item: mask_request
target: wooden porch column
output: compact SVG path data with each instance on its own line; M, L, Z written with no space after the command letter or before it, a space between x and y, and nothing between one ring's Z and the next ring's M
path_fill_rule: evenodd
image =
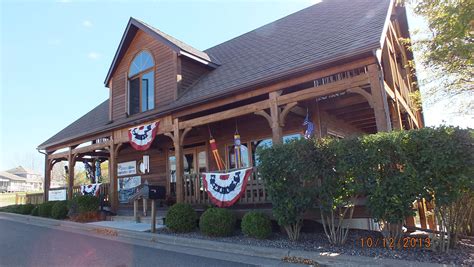
M382 85L380 78L379 72L380 72L378 67L375 63L368 66L368 73L370 82L372 99L373 99L373 107L376 120L377 130L378 132L385 131L389 131L391 130L389 110L387 101L387 97L385 89Z
M282 137L282 126L280 122L280 112L277 101L278 96L282 95L281 94L281 90L277 92L270 92L269 96L270 102L271 127L272 131L272 140L273 144L281 144L283 140Z
M44 202L48 201L49 190L50 186L51 176L51 166L50 161L48 157L48 154L45 154L45 171L43 187L44 195Z
M176 172L176 189L177 203L181 203L184 202L184 183L183 178L184 170L183 153L181 141L181 137L179 127L179 122L178 118L174 118L173 129L174 135L173 142L175 150Z
M402 127L400 112L398 103L394 101L390 101L390 111L392 126L393 130L400 130L404 127Z
M111 143L109 149L109 160L108 164L109 172L109 200L111 207L111 211L116 213L118 206L117 190L118 191L116 176L116 155L115 151L116 147L114 143L114 140L112 138Z
M75 156L76 155L72 154L72 149L70 146L69 150L68 163L68 199L72 199L73 195L74 177L75 158Z

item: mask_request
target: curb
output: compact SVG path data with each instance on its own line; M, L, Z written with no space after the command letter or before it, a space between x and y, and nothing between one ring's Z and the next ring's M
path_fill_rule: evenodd
M311 259L323 266L409 266L413 267L444 266L455 266L423 262L419 262L382 258L374 258L362 256L352 256L333 253L323 253L307 251L276 248L252 246L208 240L174 236L131 231L67 221L60 221L52 219L11 213L0 212L3 217L14 221L41 226L58 227L67 230L67 229L90 233L99 229L107 229L116 233L118 237L123 238L130 239L134 241L143 241L165 245L183 246L192 248L257 257L281 260L285 256ZM105 238L106 235L97 233L95 236Z

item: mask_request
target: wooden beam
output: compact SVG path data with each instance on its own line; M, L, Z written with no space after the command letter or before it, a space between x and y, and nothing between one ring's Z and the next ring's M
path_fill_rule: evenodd
M188 108L174 114L175 117L181 117L201 111L206 109L210 109L236 102L246 99L270 93L270 92L279 90L299 84L321 78L327 76L365 66L376 62L375 58L371 57L357 60L325 69L316 71L296 78L277 83L267 86L255 89L242 93L208 103L193 107Z
M384 89L382 87L382 82L380 79L380 72L377 65L373 64L368 66L369 77L370 81L371 89L371 93L373 101L374 112L376 117L377 131L390 131L391 129L389 113L386 94Z
M273 144L278 144L282 143L283 139L282 132L282 127L280 119L280 110L278 106L277 98L280 96L281 92L272 92L269 94L270 108L271 121L272 135L272 140Z
M118 208L118 191L117 182L118 184L117 177L117 168L116 159L117 161L116 147L112 138L109 150L110 151L108 164L109 166L109 200L111 207L112 212L116 212Z
M44 194L43 198L45 202L48 201L49 193L51 178L51 173L52 165L49 158L48 159L48 154L45 154L45 173L44 177L43 190Z
M72 152L72 148L71 147L69 151L68 162L68 198L69 200L72 199L73 195L74 177L75 158L75 156Z
M282 126L282 128L285 124L286 118L288 114L293 108L297 106L298 103L296 102L291 102L286 105L281 112L280 116L279 117L280 123Z
M398 91L396 90L394 91L384 80L384 87L388 95L393 99L398 101L413 120L418 129L420 126L416 117L406 102L402 97Z
M110 146L110 141L102 143L97 143L82 147L79 147L72 150L73 155L74 154L78 154L83 153L92 152L96 150L105 148Z
M347 90L347 89L368 84L368 77L365 75L360 75L355 77L316 87L312 87L284 95L278 96L276 99L278 106L326 95ZM185 121L179 122L179 129L183 129L193 127L210 123L244 115L254 113L258 111L270 108L270 99L250 104L216 113L192 119Z
M174 131L174 135L173 142L175 150L176 175L176 189L177 203L181 203L184 202L184 176L183 178L184 170L183 153L180 135L180 131L179 122L178 118L175 118L173 124Z

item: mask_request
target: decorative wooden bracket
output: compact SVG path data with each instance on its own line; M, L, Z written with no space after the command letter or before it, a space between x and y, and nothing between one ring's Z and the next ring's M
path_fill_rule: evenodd
M373 99L372 95L360 87L355 87L347 90L347 92L352 93L354 93L362 95L368 102L371 108L374 108Z

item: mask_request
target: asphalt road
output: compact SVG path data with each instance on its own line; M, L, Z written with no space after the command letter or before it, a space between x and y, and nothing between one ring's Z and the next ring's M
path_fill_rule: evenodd
M135 266L244 266L267 265L286 265L278 260L273 261L266 259L261 261L256 258L250 260L244 256L240 259L235 255L227 257L223 256L215 257L207 252L200 254L205 256L190 255L185 253L154 248L86 235L11 221L0 218L0 266L112 266L116 267ZM182 251L186 251L185 246Z

